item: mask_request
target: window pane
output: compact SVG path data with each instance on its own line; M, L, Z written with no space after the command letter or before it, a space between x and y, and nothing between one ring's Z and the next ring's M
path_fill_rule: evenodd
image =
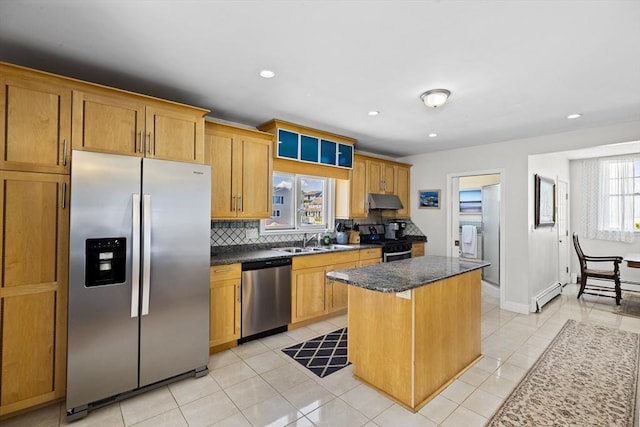
M337 143L326 140L321 140L321 164L336 165L337 147Z
M301 135L301 160L313 162L318 162L318 138L310 137L305 135Z
M338 165L343 167L352 168L353 164L353 147L349 145L343 144L339 144L338 147L339 150L338 155Z
M273 172L273 207L271 219L266 221L265 225L265 229L291 229L295 228L293 211L295 202L293 189L294 185L294 175Z
M325 200L325 179L300 176L298 179L298 189L300 196L299 203L300 207L298 211L299 224L300 228L317 227L323 227L325 223L325 216L324 212Z
M287 158L298 159L298 134L288 131L279 128L278 133L278 156Z

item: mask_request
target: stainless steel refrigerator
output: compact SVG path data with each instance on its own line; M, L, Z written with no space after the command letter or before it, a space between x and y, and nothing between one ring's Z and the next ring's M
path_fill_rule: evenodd
M187 376L201 376L207 373L209 333L210 166L81 151L72 153L68 323L67 418L71 420L85 416L90 410L144 390Z

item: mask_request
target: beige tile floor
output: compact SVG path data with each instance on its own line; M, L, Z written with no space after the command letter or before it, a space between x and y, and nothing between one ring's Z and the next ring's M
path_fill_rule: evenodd
M640 318L625 317L614 313L615 305L612 299L587 296L580 300L576 300L576 285L568 285L561 296L543 308L542 313L522 315L500 309L497 298L483 291L482 314L482 346L483 358L417 413L412 413L353 377L352 366L320 379L281 352L282 348L336 329L346 325L346 316L340 316L302 328L248 343L210 357L210 375L198 379L188 379L92 412L87 418L71 423L75 427L93 426L108 427L134 426L140 427L271 426L445 426L460 427L483 426L568 319L574 319L632 331L640 333ZM66 425L63 405L57 404L0 423L4 427L57 427Z

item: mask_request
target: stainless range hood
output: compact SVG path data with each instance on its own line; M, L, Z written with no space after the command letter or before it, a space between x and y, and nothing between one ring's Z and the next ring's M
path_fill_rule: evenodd
M369 193L368 197L369 205L369 209L374 210L398 210L404 208L398 196L390 194L381 194Z

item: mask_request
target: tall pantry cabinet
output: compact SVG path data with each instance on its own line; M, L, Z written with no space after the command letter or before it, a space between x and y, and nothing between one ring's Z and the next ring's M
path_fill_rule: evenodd
M0 416L63 397L65 393L67 281L69 218L70 129L71 125L71 90L56 79L0 64L0 142L3 150L0 165L0 399Z
M204 118L205 110L7 64L0 63L0 236L0 420L5 415L64 398L66 391L66 360L70 178L71 148L200 163L204 163Z

